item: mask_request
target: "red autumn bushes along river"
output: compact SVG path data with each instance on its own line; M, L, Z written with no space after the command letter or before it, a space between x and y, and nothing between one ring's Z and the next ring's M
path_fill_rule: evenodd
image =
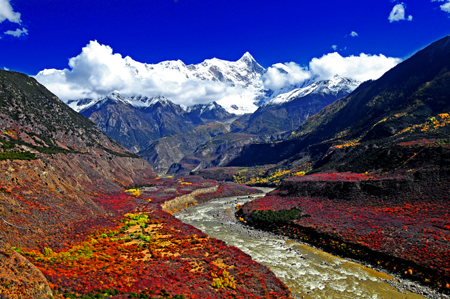
M366 174L339 173L323 173L288 179L276 190L259 199L245 205L237 214L246 221L251 222L251 214L256 211L271 210L277 211L298 208L305 217L278 225L272 225L269 230L308 242L332 252L370 262L375 265L382 266L414 280L418 280L442 289L446 292L450 291L450 200L449 185L438 181L433 185L421 183L418 172L415 176L377 177L372 178ZM444 179L445 175L441 173L439 178ZM424 176L427 172L423 172L419 175Z
M61 226L45 239L34 246L16 248L17 251L27 257L47 278L56 297L61 298L101 298L105 294L115 298L292 298L289 289L265 267L253 262L249 256L236 248L228 246L222 241L209 237L193 227L181 222L170 214L161 210L161 203L200 188L205 188L220 184L219 188L223 193L213 195L218 196L242 195L257 192L258 190L237 184L221 183L192 176L193 177L157 179L148 182L147 186L135 187L139 192L118 192L98 195L94 202L107 211L105 216L86 217L86 220L74 222L67 226ZM8 289L3 283L0 287L1 293L8 294Z

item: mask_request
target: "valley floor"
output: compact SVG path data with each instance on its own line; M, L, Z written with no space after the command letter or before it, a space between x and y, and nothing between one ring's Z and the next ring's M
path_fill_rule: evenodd
M69 231L63 229L56 233L58 238L49 238L34 248L5 246L9 255L19 253L24 256L43 273L55 298L229 298L292 298L290 291L270 270L254 261L246 254L234 247L227 246L224 242L210 237L191 226L183 223L161 208L161 204L198 189L213 188L209 194L201 193L195 196L193 204L219 196L243 195L260 192L255 189L232 183L224 183L192 177L157 179L149 182L144 186L136 187L125 192L98 195L95 201L98 205L109 211L111 216L93 217L81 222L72 223ZM16 298L24 295L23 291L30 282L22 272L16 270L17 276L1 277L0 293L9 298ZM19 269L25 265L19 262L14 268ZM49 298L47 293L41 298Z

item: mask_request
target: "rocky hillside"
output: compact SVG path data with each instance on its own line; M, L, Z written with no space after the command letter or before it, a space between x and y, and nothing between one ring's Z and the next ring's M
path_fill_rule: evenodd
M177 163L172 164L168 171L171 174L184 174L203 169L217 166L222 167L228 165L230 161L231 161L240 155L245 146L251 144L259 142L265 142L266 140L261 136L242 133L227 133L211 139L207 142L197 148L194 153L186 155Z
M89 120L72 110L33 78L14 72L0 71L0 168L3 175L0 179L0 238L14 245L27 245L32 248L38 240L44 240L56 230L74 221L82 220L88 215L95 216L105 213L103 209L93 202L93 198L101 193L121 190L124 185L132 185L141 183L155 176L149 164L104 134Z

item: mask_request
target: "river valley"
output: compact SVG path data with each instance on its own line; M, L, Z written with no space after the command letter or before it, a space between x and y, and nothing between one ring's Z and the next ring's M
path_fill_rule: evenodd
M353 262L329 254L299 242L265 232L254 230L239 223L234 216L236 204L243 204L261 195L245 197L232 197L215 200L195 206L174 214L178 219L199 229L210 236L224 241L231 246L235 246L251 256L253 260L270 268L290 289L297 298L424 298L426 297L404 290L394 277ZM407 282L408 288L412 290L417 290L425 295L431 295L411 282Z

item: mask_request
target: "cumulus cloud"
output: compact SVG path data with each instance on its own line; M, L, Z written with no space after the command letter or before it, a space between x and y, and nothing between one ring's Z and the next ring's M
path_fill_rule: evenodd
M332 45L331 48L335 51L336 51L338 46L336 45Z
M9 68L5 67L4 68L5 71L9 71Z
M200 79L181 61L173 61L156 64L145 64L113 52L111 47L101 44L96 41L92 41L75 57L69 59L69 67L63 70L51 69L46 69L36 74L36 79L63 100L68 100L88 98L97 98L116 91L124 96L142 95L147 96L165 96L175 103L186 106L216 101L225 107L230 107L237 103L252 113L257 107L253 104L256 97L261 95L261 90L266 89L274 90L302 83L311 78L328 79L337 74L363 81L370 79L376 79L400 61L400 59L386 57L382 55L365 55L343 57L337 53L326 54L320 58L313 58L308 66L301 66L293 62L275 64L268 68L257 87L245 87L245 83L232 85L227 83ZM208 68L204 74L208 74L209 67L199 63L195 68Z
M11 35L17 37L19 37L23 35L28 35L28 30L26 28L22 28L22 30L18 28L18 29L14 30L16 31L9 30L5 32L4 33L4 34Z
M309 64L309 68L312 73L319 75L321 79L328 79L337 74L341 76L348 77L361 81L365 81L371 79L377 79L383 75L387 71L402 61L398 58L387 57L381 54L379 55L370 55L362 53L358 56L354 56L342 57L339 53L335 52L336 53L330 53L325 55L320 58L313 58Z
M409 15L406 19L405 16L405 9L406 7L404 3L402 3L394 6L388 18L391 23L395 21L407 20L412 21L413 18L412 15Z
M450 0L432 0L432 2L442 2L446 1L447 2L441 5L440 6L441 10L446 12L450 13Z
M358 37L358 33L357 33L354 31L353 30L350 34L350 36L354 37Z
M275 64L267 69L267 72L263 75L264 87L267 89L279 89L286 86L293 85L300 83L312 77L307 68L299 66L299 65L293 62L283 64L279 63Z
M223 82L203 81L190 75L185 65L180 61L172 61L173 68L166 68L163 64L149 65L135 61L129 57L124 57L117 53L113 53L113 49L106 45L101 45L96 41L92 41L84 47L79 55L69 60L69 68L64 70L48 69L40 71L35 78L64 101L75 99L90 98L97 98L113 92L118 92L125 96L143 95L148 96L165 96L177 104L182 104L187 106L200 103L208 103L214 101L225 101L242 97L242 101L248 100L252 106L255 95L250 91L238 86L232 86Z
M21 14L17 12L14 12L14 11L10 3L10 0L0 0L0 23L1 23L6 20L10 21L11 22L20 24L21 22Z

